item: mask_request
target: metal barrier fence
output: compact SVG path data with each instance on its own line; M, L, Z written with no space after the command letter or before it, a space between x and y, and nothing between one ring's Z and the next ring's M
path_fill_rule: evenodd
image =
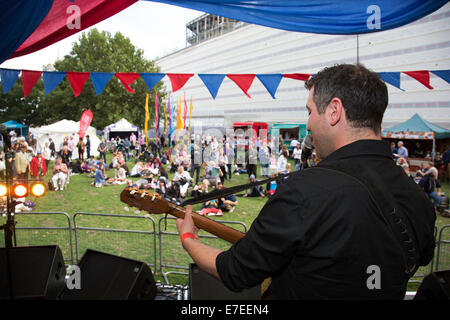
M137 260L147 263L154 271L157 265L155 222L152 218L148 216L105 214L99 213L77 212L73 218L74 224L76 255L77 264L80 260L82 255L88 248ZM116 226L120 224L121 228L114 228L110 226ZM100 224L105 227L99 227Z
M438 250L437 243L436 241L435 245L433 258L429 264L428 265L419 267L414 276L410 278L408 282L411 283L421 283L424 277L430 273L433 272L434 263ZM437 227L434 227L434 238L437 242L437 234L438 230Z
M164 216L158 220L158 230L156 230L156 223L150 216L126 215L80 212L74 214L72 225L70 215L64 212L24 212L16 214L16 245L21 246L57 244L60 248L67 264L77 264L85 250L89 248L145 262L150 266L154 272L160 272L165 282L169 285L168 275L187 275L188 265L193 261L180 244L179 236L175 224L176 218ZM450 224L441 227L439 231L435 228L436 245L434 258L429 265L420 268L409 282L421 282L424 276L431 272L450 269ZM199 236L205 244L224 250L228 249L231 244L201 230ZM224 221L218 220L218 222L228 225L244 233L248 230L244 223L236 221ZM0 247L4 247L4 232L0 229ZM1 216L0 225L5 223L7 217ZM120 224L120 228L112 227Z
M69 264L74 264L72 237L72 228L70 216L64 212L23 212L19 213L16 213L14 218L16 223L15 234L16 246L31 246L54 245L58 245L62 252L65 262ZM4 246L4 235L0 234L0 246ZM6 217L2 217L5 221L6 221Z
M158 222L159 252L160 258L160 262L158 270L162 275L166 283L170 283L167 277L170 274L176 274L187 275L187 271L175 271L178 270L189 270L189 264L193 262L191 258L185 251L180 244L180 239L175 224L176 218L163 216ZM230 243L217 237L200 230L199 234L199 238L203 239L203 243L222 250L227 250L231 245ZM245 233L247 231L247 227L243 222L234 221L218 220L217 222L227 225ZM168 270L169 269L176 269L174 270Z
M444 226L440 229L437 244L437 251L435 259L435 271L446 270L450 269L450 224Z

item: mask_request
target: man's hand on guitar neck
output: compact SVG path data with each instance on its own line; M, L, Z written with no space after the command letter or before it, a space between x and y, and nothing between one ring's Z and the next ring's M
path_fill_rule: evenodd
M178 218L176 222L178 231L181 238L184 233L190 233L196 237L197 239L191 237L187 237L183 239L182 246L188 253L196 264L202 269L215 277L220 280L216 267L216 258L221 251L221 250L208 246L202 243L198 240L198 228L194 224L192 217L192 206L188 205L186 208L185 217L182 219Z

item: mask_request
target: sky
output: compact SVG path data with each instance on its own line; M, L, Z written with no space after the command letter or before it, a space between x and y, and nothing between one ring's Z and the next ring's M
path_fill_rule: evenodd
M42 70L44 65L53 64L58 58L62 58L70 52L73 42L76 42L81 33L87 31L92 28L108 31L113 34L119 31L125 36L130 38L132 44L139 48L144 50L145 57L152 60L158 57L161 57L174 51L185 47L186 24L204 13L202 12L164 4L146 1L139 1L117 14L93 26L39 51L20 57L8 60L1 64L0 67L5 68L35 70Z

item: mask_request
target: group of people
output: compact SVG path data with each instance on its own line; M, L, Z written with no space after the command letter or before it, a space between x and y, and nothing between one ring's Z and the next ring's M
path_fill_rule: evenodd
M444 178L446 170L445 169L445 164L442 163L444 158L449 157L450 161L450 150L445 151L442 156L440 154L433 162L429 153L426 153L419 142L415 143L415 148L412 154L415 157L419 157L423 159L420 163L420 166L415 170L411 170L409 150L405 147L404 142L400 140L395 145L395 142L391 142L391 149L395 163L403 168L407 176L417 184L434 204L435 212L443 214L443 209L440 205L442 197L446 196L441 189L440 178Z

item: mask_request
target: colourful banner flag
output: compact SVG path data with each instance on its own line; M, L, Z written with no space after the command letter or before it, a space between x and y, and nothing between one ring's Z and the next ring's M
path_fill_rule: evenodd
M144 130L146 145L148 144L148 132L147 134L148 128L149 115L148 102L149 98L149 94L147 92L146 96L145 107L145 115Z
M186 124L187 112L187 104L185 94L184 92L184 117L183 128L186 128Z
M157 93L155 90L155 131L156 135L158 135L159 127L159 121L160 123L159 114L159 98Z
M80 119L80 128L78 134L80 138L84 138L86 132L90 125L93 118L93 113L89 110L85 110L87 111L84 111Z
M166 109L167 108L163 107L164 117L164 136L166 135L167 129L166 131L167 125L167 114ZM170 103L170 95L169 97L169 101ZM168 104L167 106L169 107L169 103Z
M177 111L177 129L183 129L182 113L181 104L181 98L180 96L178 100Z
M189 122L188 130L190 133L191 127L191 119L193 108L193 100L191 95L190 106Z

